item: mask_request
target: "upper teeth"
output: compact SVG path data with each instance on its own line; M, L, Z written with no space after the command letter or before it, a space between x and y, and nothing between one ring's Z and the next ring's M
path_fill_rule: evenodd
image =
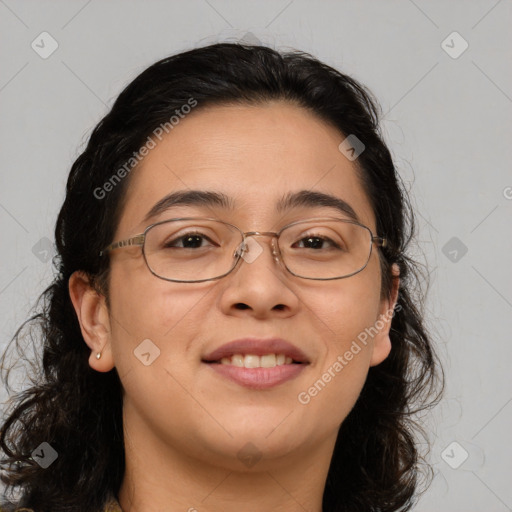
M237 367L256 368L260 367L267 368L275 367L276 365L291 364L293 361L291 357L287 357L283 354L268 354L260 356L250 354L246 355L239 354L235 354L230 357L225 357L220 360L221 364L239 366Z

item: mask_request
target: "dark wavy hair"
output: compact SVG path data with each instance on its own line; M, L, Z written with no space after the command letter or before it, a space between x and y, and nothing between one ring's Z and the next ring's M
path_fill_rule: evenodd
M18 329L2 358L3 364L12 342L29 337L35 346L31 367L31 386L8 400L12 407L1 424L0 448L7 456L1 459L2 479L8 490L17 491L16 506L33 508L36 512L100 512L108 496L117 496L125 470L122 413L122 385L115 368L108 372L97 372L88 365L90 351L83 338L67 288L71 273L82 269L108 301L109 259L99 257L99 251L112 242L130 179L129 174L100 199L97 192L143 145L155 128L164 123L192 98L198 102L195 109L222 104L258 105L275 99L288 102L308 110L346 136L353 133L366 147L356 161L359 176L375 213L377 233L385 233L390 243L379 252L382 271L382 297L389 297L392 283L391 264L396 263L400 269L399 296L391 327L392 348L387 360L371 369L355 406L340 427L323 494L323 512L385 512L409 510L416 501L425 474L427 483L432 472L418 448L419 440L425 438L417 413L435 404L441 395L444 376L423 318L425 267L405 253L416 234L413 210L407 192L397 172L379 126L381 110L373 95L355 80L302 51L279 52L268 47L221 43L190 50L158 61L140 74L122 91L109 112L94 129L85 149L71 166L64 200L55 228L56 255L53 261L56 272L52 283L40 296L32 316ZM43 469L30 455L43 441L49 443L59 454L49 469ZM8 388L10 368L2 378Z

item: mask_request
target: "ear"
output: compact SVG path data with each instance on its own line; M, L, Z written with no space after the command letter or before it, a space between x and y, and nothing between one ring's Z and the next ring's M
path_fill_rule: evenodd
M109 313L105 301L105 297L97 292L91 284L89 279L85 273L81 271L76 271L70 277L68 284L70 297L77 315L83 337L85 342L91 350L91 354L89 358L89 363L90 367L100 372L106 372L111 370L114 366L111 350L110 335L111 334ZM97 360L96 355L101 352L101 358Z
M391 351L391 342L389 334L394 313L394 309L398 298L398 293L400 281L399 274L400 273L398 265L394 263L391 268L392 278L392 284L389 298L382 300L379 310L379 317L376 322L377 333L373 339L373 350L370 362L370 366L375 366L384 361Z

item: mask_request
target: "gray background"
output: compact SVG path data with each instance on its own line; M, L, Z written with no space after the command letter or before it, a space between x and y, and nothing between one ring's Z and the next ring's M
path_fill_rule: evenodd
M430 266L431 284L425 315L436 337L447 372L447 390L443 402L426 425L434 440L430 458L436 474L435 481L416 507L415 511L512 511L510 427L512 422L511 345L512 282L510 221L512 209L511 140L512 130L511 1L311 1L291 0L254 2L221 0L165 1L28 1L0 0L0 107L1 111L0 208L1 252L0 283L1 336L0 347L4 347L52 276L51 260L54 223L64 196L65 178L95 124L100 120L124 85L154 61L172 53L213 42L254 37L276 48L300 48L362 81L376 94L386 114L382 126L398 167L413 196L419 222L418 258ZM45 30L58 42L58 49L45 60L30 46L34 40L40 51L51 49L49 36L38 36ZM459 55L466 40L470 47Z

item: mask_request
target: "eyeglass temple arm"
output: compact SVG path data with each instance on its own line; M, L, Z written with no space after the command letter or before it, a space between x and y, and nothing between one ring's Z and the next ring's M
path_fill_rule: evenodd
M377 243L379 246L383 247L387 247L388 245L388 241L386 237L373 236L372 239L372 241Z
M145 236L144 234L140 234L128 239L117 242L111 244L101 251L100 252L100 256L101 256L110 251L116 249L128 246L137 245L143 245Z

